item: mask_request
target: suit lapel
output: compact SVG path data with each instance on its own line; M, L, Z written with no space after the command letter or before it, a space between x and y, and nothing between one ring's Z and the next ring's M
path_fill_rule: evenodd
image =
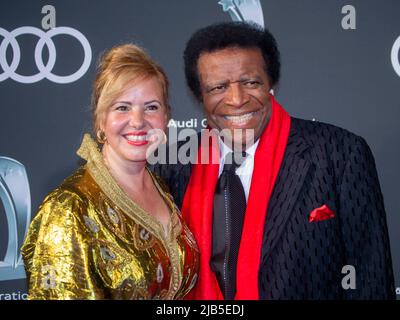
M269 203L264 232L261 261L261 266L269 255L280 238L286 227L287 222L292 213L293 207L298 197L310 168L310 163L305 156L309 146L296 127L293 122L284 157L274 189Z

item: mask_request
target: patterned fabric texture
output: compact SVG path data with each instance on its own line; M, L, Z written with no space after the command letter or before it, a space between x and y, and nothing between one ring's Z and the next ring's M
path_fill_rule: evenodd
M395 291L389 240L384 205L373 156L364 139L338 127L322 123L292 118L291 130L284 158L268 208L264 229L263 243L259 273L259 291L261 299L395 299ZM153 170L165 179L177 204L181 206L191 172L191 165L154 165ZM325 205L336 214L331 219L309 222L310 212ZM346 282L345 266L353 266L356 274L355 289L346 289L341 282Z
M154 185L169 208L171 213L167 231L152 215L143 209L127 196L112 177L105 165L94 141L85 136L79 153L87 162L47 196L31 224L21 251L24 259L29 285L29 299L55 299L59 300L84 299L181 299L192 289L196 282L199 262L198 249L192 234L182 220L181 215L160 179L151 174Z

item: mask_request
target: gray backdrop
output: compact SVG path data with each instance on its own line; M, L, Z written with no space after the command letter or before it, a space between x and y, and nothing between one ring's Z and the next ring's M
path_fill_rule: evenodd
M30 188L31 200L17 187L9 192L25 199L34 214L44 197L78 166L78 158L75 153L80 144L83 133L91 129L91 117L89 109L91 88L98 56L103 50L119 43L134 42L146 48L150 55L164 67L171 81L171 101L173 118L181 124L192 119L202 119L201 109L191 98L184 81L182 54L185 43L193 32L199 28L220 21L230 21L238 14L245 20L251 16L246 9L258 19L262 18L277 39L282 56L282 78L276 93L277 99L291 115L338 125L364 137L374 153L385 201L397 287L400 287L400 205L399 189L400 173L398 166L400 155L399 145L400 129L397 124L400 116L400 66L399 62L400 32L400 0L354 0L350 1L334 0L260 0L261 7L257 7L257 0L187 0L117 0L95 0L41 1L1 0L0 8L0 156L14 159L23 165L13 168L22 175L25 166ZM13 299L24 298L26 290L25 280L3 262L0 266L0 299L13 294ZM4 260L9 244L9 235L16 237L6 213L7 205L4 196L0 202L0 261ZM54 27L66 26L78 31L86 38L92 53L85 55L82 45L76 38L63 32L50 38L44 29L49 24ZM56 57L53 69L46 68L51 77L34 82L30 78L17 76L43 75L47 71L34 58L39 38L53 48L38 50L35 58L47 65L50 56ZM90 63L75 82L63 83L55 82L51 74L64 77L73 74L80 68L85 57ZM16 222L20 225L19 242L23 238L25 225L22 221L30 209L20 209ZM0 165L0 176L6 182L9 167ZM30 25L39 36L26 33ZM46 5L52 5L55 12L41 9ZM19 47L20 61L16 59Z

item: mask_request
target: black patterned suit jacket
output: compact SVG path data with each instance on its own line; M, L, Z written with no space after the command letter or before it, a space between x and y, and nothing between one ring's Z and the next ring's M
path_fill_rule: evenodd
M338 127L321 123L292 118L290 133L284 157L268 207L265 223L259 275L259 294L261 299L395 299L395 292L391 256L384 205L373 156L364 139ZM181 206L192 168L190 164L183 165L178 163L173 165L158 165L153 168L168 184L177 204ZM308 217L312 210L326 204L337 216L328 220L310 223ZM349 272L346 266L352 266L355 273L355 289L347 288Z

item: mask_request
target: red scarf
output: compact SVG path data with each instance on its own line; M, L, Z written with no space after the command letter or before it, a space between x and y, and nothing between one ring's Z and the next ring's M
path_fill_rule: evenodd
M254 300L259 299L258 280L258 274L266 213L270 197L279 171L286 147L290 129L291 119L287 113L275 100L271 94L272 115L266 128L262 134L255 154L254 167L239 251L237 266L237 291L234 299L243 300ZM190 299L211 300L219 300L223 299L216 277L209 264L212 250L212 222L214 191L218 179L219 167L218 163L203 164L199 161L194 165L190 180L183 200L182 215L195 237L200 250L200 271L197 285L186 298ZM199 149L198 160L201 155L206 153L212 156L217 155L219 160L219 148L216 136L205 148L202 143Z

